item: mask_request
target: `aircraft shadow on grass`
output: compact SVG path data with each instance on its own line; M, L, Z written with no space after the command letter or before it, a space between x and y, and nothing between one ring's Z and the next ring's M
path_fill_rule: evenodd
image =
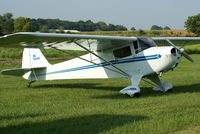
M78 83L70 84L72 83L69 83L65 84L45 84L33 86L32 88L60 88L69 89L73 89L71 88L75 89L79 88L80 90L80 88L85 89L95 89L99 88L100 90L100 85L98 88L98 85L102 84L100 83Z
M131 98L127 96L123 96L117 92L124 88L123 87L109 86L102 86L101 83L76 83L74 84L53 84L39 85L32 87L35 88L57 88L72 89L81 88L85 89L98 90L117 91L116 92L115 94L99 96L93 96L93 98L102 99L124 99ZM152 88L141 88L141 97L158 96L166 95L170 94L174 94L187 93L200 92L200 84L194 84L192 85L174 86L173 91L168 93L164 93L157 91L153 91Z
M27 123L15 126L1 127L0 130L1 134L19 134L23 133L28 134L53 134L57 133L62 134L91 134L89 133L95 134L102 133L121 126L125 125L129 123L133 123L133 126L136 121L147 120L149 119L149 117L138 115L133 116L129 115L118 115L100 114L96 114L94 115L90 115L77 117L60 119L56 120L34 123Z
M3 120L8 120L17 119L28 118L41 117L46 115L48 114L45 113L41 114L32 114L24 115L20 115L6 116L0 116L0 121Z

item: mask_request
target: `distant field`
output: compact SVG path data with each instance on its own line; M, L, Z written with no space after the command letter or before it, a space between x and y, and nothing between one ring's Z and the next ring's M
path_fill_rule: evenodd
M18 58L18 59L22 57L22 55L23 49L17 48L1 48L0 46L0 58ZM62 53L52 49L47 49L49 50L42 50L43 54L44 52L45 57L50 58L58 58L67 59L65 60L69 59L73 58L73 57ZM186 52L188 52L190 54L200 54L200 45L198 44L196 45L191 45L187 46L184 48ZM88 52L82 51L68 51L70 50L66 51L69 52L79 56L82 55L86 54Z
M27 81L20 78L5 76L0 76L0 134L98 134L102 133L107 134L164 134L168 133L175 134L200 134L200 128L200 55L192 55L196 62L194 65L187 61L188 60L183 59L180 65L172 72L172 71L163 75L162 80L172 82L174 86L174 91L166 94L158 92L152 91L151 86L143 82L141 84L142 93L140 98L132 98L119 94L119 90L130 84L129 80L125 79L117 79L73 80L43 81L34 83L32 88L26 88ZM0 70L15 67L21 67L14 62L2 66L0 60Z
M81 32L78 34L89 34L94 35L92 34L97 35L102 35L119 36L139 36L156 37L191 37L198 36L194 34L185 30L136 30L134 31L103 31L87 32Z

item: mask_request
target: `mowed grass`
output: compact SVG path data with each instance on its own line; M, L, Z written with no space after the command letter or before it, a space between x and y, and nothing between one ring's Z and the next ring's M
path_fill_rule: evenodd
M132 98L119 94L119 90L129 85L130 83L128 79L105 79L83 80L72 80L44 81L38 82L33 84L32 88L26 88L27 81L21 78L0 75L0 134L97 134L101 133L110 134L147 134L167 134L165 133L186 134L191 133L196 134L200 133L200 55L192 55L196 62L194 65L183 58L182 62L173 72L171 71L163 75L161 79L164 81L172 82L174 86L173 92L169 93L164 93L152 91L152 86L141 81L141 98ZM7 68L12 68L13 64L6 66L0 66L0 70ZM13 65L16 67L21 67L19 66Z

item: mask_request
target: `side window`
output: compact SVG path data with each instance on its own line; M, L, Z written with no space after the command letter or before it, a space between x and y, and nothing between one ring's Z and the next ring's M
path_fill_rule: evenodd
M114 56L116 59L121 58L127 57L133 55L131 54L131 50L130 46L125 46L127 47L120 48L113 51Z

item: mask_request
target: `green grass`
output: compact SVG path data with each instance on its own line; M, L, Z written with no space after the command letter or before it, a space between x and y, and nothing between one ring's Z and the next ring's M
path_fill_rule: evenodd
M174 91L170 93L163 93L152 91L151 86L141 81L141 88L142 90L140 98L132 98L119 94L118 91L131 83L126 79L111 79L77 80L42 81L40 82L34 83L32 88L26 88L27 81L20 78L0 75L0 134L86 134L97 134L101 133L110 134L138 134L142 133L155 134L178 133L198 133L200 128L200 60L200 55L192 55L196 62L195 65L183 59L181 63L173 72L171 71L163 75L162 80L172 82L174 86ZM9 65L5 66L0 66L0 70L7 68L11 68L17 65Z
M0 46L0 58L18 58L18 59L22 57L23 49L21 48L1 48ZM72 58L72 57L62 52L52 49L41 49L42 53L46 56L44 57L51 58L55 58L59 57L60 59L60 57L67 58ZM68 50L64 50L64 52L73 53L73 54L78 56L83 55L87 53L86 51L80 51Z

